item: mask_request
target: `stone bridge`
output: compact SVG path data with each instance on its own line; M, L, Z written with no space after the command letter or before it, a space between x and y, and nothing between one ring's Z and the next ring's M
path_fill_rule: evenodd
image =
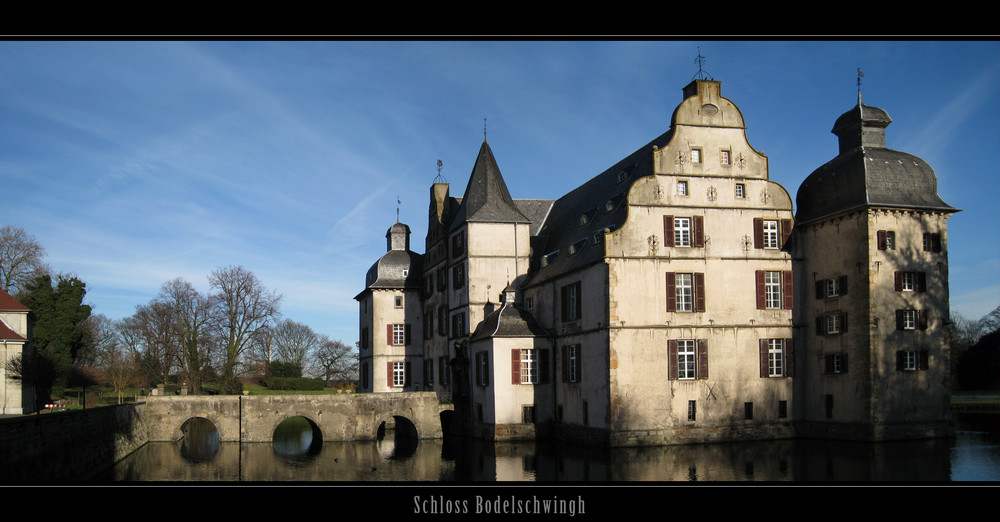
M406 427L414 437L425 439L443 438L444 428L453 412L452 404L442 404L436 392L405 392L401 393L333 394L323 395L187 396L147 396L145 416L150 441L176 441L182 436L185 423L193 418L205 418L214 425L222 442L271 442L275 429L282 421L294 417L305 417L320 432L323 441L377 440L386 427Z

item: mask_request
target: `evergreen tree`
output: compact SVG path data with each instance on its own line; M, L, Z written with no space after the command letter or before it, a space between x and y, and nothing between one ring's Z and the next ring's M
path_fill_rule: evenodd
M21 302L30 309L33 317L33 340L39 356L35 358L36 370L36 387L40 400L47 401L53 396L62 396L71 375L73 366L78 354L90 342L90 333L84 322L90 316L91 307L83 303L86 292L85 283L75 277L59 276L55 285L48 274L37 277L26 285Z

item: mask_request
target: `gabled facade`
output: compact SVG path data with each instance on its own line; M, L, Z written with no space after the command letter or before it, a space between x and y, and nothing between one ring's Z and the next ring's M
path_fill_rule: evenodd
M8 362L18 360L33 349L32 340L30 310L11 296L0 288L0 342L2 342L3 357L0 366L0 414L27 414L36 410L34 385L8 375Z
M769 179L768 159L748 142L742 112L723 95L718 81L697 79L683 89L681 102L672 114L669 130L557 200L513 200L488 143L483 143L462 198L451 197L446 182L432 185L428 231L422 265L422 389L452 394L458 416L471 434L488 439L558 438L615 446L626 446L795 437L799 421L809 422L819 392L814 382L802 383L805 370L816 374L814 339L803 354L804 321L818 283L793 270L793 258L851 265L846 247L857 238L830 238L838 245L792 239L796 221L789 192ZM933 210L937 221L896 227L924 231L943 241L945 206ZM909 300L880 298L888 305L908 311ZM873 384L886 369L881 363L867 368ZM800 190L800 214L815 224L828 216L803 213ZM909 257L896 262L901 272L914 271ZM940 401L939 387L927 394ZM883 399L880 407L897 408Z

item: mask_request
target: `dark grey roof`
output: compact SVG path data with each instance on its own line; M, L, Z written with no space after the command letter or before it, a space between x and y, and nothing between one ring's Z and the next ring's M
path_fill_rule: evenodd
M796 222L802 224L849 210L864 207L907 208L953 212L957 210L944 202L937 193L937 180L933 169L923 160L910 154L886 148L884 129L892 121L884 110L860 104L837 119L833 132L840 137L840 154L808 176L799 188L796 199Z
M409 250L409 238L410 230L407 225L397 222L389 228L386 235L387 239L387 253L372 265L366 275L366 290L377 289L393 289L420 290L422 286L422 256ZM360 298L363 292L355 298Z
M526 223L531 222L518 208L511 197L488 143L484 141L481 147L461 203L452 221L452 229L466 222L489 222Z
M550 333L539 325L532 314L511 303L505 302L496 310L490 314L480 323L471 337L472 341L494 337L549 337Z
M652 165L653 147L664 147L673 135L672 130L661 135L603 172L554 202L543 225L532 240L533 253L531 270L528 285L539 283L547 279L604 259L604 246L597 241L603 240L603 233L621 226L627 218L626 198L628 190L636 180L654 174Z

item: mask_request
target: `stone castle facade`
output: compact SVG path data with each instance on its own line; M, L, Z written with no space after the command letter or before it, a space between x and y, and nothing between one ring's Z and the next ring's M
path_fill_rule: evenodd
M423 255L410 251L408 226L397 222L387 232L387 253L372 266L359 296L361 392L432 391L452 394L458 416L469 434L495 440L547 437L618 446L822 436L866 440L941 436L949 433L948 354L947 218L956 211L938 198L934 172L919 158L885 148L886 112L860 104L836 121L841 153L806 179L798 193L796 215L790 193L769 179L768 158L750 145L739 107L721 95L720 81L696 80L685 87L668 131L557 200L512 199L489 145L484 140L464 194L455 198L445 182L430 187L429 225Z

